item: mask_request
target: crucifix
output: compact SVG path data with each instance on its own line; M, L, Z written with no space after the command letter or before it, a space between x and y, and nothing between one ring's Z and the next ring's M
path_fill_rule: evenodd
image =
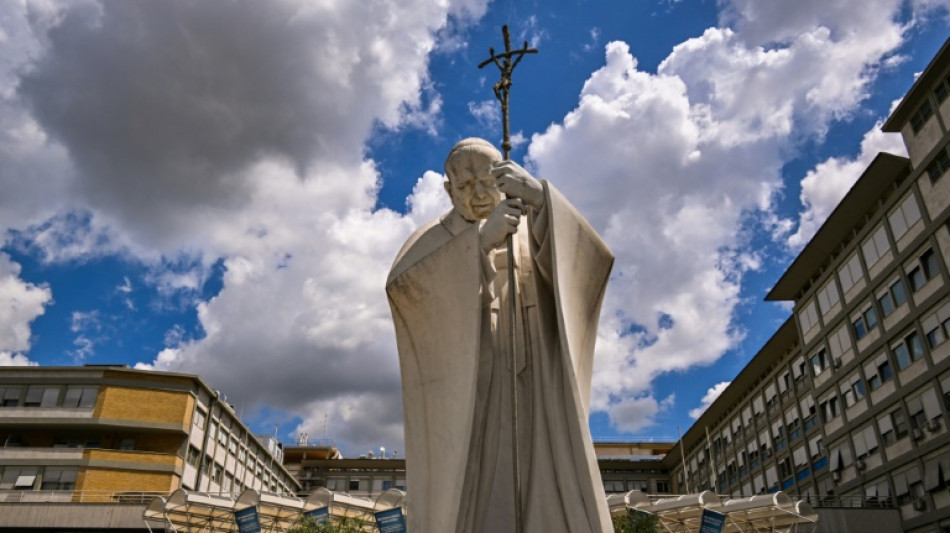
M516 533L521 533L523 528L518 432L517 355L517 304L516 279L514 257L513 235L507 235L507 246L509 311L509 329L510 337L509 348L512 370L510 383L512 407L511 414L513 461L514 506L515 526ZM512 50L508 26L504 24L502 31L505 48L503 53L496 54L494 48L489 47L490 57L478 65L479 70L490 63L494 63L500 71L501 78L493 86L494 93L501 106L503 131L502 148L505 161L509 160L511 147L509 123L509 98L512 73L525 54L536 54L539 50L529 47L526 40L521 49Z

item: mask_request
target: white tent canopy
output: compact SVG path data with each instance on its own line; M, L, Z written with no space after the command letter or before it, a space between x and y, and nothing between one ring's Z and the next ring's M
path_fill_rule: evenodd
M320 488L311 493L306 500L296 497L248 489L238 495L193 492L182 489L176 491L167 497L157 497L150 502L142 514L149 531L154 527L161 527L176 532L205 532L212 533L237 532L234 512L252 507L256 507L262 533L281 533L290 529L308 512L327 506L331 516L354 518L372 524L374 519L373 513L403 505L406 496L403 492L395 489L384 492L374 501Z
M612 514L617 515L625 508L658 516L660 527L671 533L698 532L703 511L707 509L725 515L724 533L796 532L814 530L819 517L810 505L803 501L794 501L783 492L727 500L723 502L719 496L710 491L689 495L653 500L639 491L631 491L626 494L609 497Z

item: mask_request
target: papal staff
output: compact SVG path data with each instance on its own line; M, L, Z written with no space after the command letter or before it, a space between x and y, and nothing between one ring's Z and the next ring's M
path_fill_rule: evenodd
M509 307L509 348L512 372L510 382L512 404L511 421L512 431L515 528L516 533L521 533L523 528L522 517L518 430L517 360L518 341L516 333L517 323L516 278L514 256L513 234L507 236L507 247ZM504 25L502 29L505 48L503 53L496 54L493 48L489 47L490 57L478 65L479 70L491 62L498 67L501 77L493 86L494 93L501 106L503 131L502 148L505 160L510 160L509 99L512 73L525 54L535 54L539 50L528 47L527 40L521 49L511 50L508 26Z

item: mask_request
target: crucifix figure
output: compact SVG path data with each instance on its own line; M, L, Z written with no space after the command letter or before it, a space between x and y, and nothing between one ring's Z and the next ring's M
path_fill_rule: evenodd
M588 427L588 415L594 347L600 308L614 256L586 221L552 184L538 178L507 157L510 149L507 103L512 69L529 49L510 51L508 32L504 29L506 52L488 58L502 70L495 92L503 107L505 155L484 139L466 138L451 148L445 162L446 187L453 209L416 230L396 257L386 284L396 333L402 379L405 431L409 530L420 533L600 533L612 530L604 491Z

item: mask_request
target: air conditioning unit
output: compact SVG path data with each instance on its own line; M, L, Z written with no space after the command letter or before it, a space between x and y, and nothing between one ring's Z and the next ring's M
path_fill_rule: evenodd
M858 459L855 463L856 468L859 470L864 470L867 466L864 460L862 459Z
M940 428L940 424L938 419L933 419L935 420L928 421L925 427L928 431L932 433L937 432Z
M841 479L841 473L838 471L834 471L832 474L832 479L836 482L840 481Z
M839 358L834 358L833 361L833 367L836 368L840 368L842 365L842 360Z
M919 511L924 511L926 508L926 501L922 498L918 498L913 500L913 506L914 510Z
M922 439L924 435L922 431L918 428L914 428L911 433L912 439L916 441Z

